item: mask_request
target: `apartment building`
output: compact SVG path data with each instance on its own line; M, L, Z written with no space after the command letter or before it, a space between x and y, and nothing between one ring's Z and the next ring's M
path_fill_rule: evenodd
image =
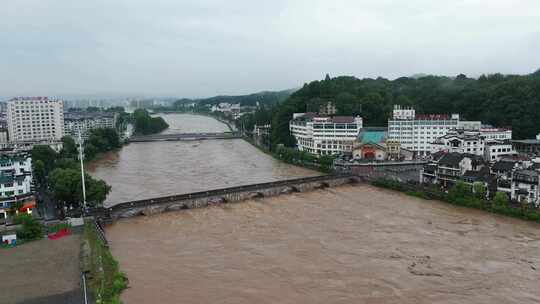
M513 172L511 184L512 189L511 194L511 198L516 201L520 202L524 200L536 206L540 205L540 171L534 170L527 169L523 170L517 170Z
M22 142L47 141L59 141L64 135L64 120L63 101L46 97L20 97L12 99L7 102L7 120L10 142Z
M18 202L23 203L23 209L27 212L31 212L31 209L35 207L35 200L33 196L32 181L32 162L29 154L5 155L0 157L0 221L4 221L13 203Z
M486 161L493 162L498 161L502 158L517 155L517 152L513 148L512 144L510 140L494 140L486 142L484 149L484 158Z
M460 122L458 114L447 115L437 114L420 115L415 113L415 109L395 105L392 117L388 122L388 139L399 142L402 147L412 151L418 156L425 156L431 153L432 148L431 145L436 139L445 135L452 129L457 129Z
M64 119L64 124L65 134L70 136L74 138L78 138L79 132L84 139L88 138L90 131L94 129L105 128L116 128L117 115L116 113L106 112L66 112Z
M306 151L314 154L323 155L327 155L347 153L351 153L354 145L363 126L363 121L361 117L345 116L335 116L333 117L323 116L313 113L295 113L289 125L291 134L295 137L298 149L301 151Z

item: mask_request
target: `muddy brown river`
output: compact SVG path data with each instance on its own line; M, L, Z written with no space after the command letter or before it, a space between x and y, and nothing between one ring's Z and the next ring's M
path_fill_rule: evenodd
M129 277L130 287L121 295L125 303L229 303L233 304L302 303L540 303L540 225L432 201L427 201L364 185L356 185L281 196L218 206L121 220L106 229L113 254ZM162 194L188 192L253 182L312 175L311 171L279 163L240 140L187 143L173 143L132 144L93 166L94 174L107 180L114 188L108 203ZM189 126L182 125L182 116L176 116L173 129L195 131L206 128L226 127L208 118L189 117Z
M113 253L130 279L130 288L121 296L126 303L322 303L540 303L540 225L432 201L426 201L387 191L361 185L343 187L194 210L123 220L108 228L107 233Z
M108 206L127 201L194 192L264 182L318 175L318 172L282 163L263 153L242 139L233 140L212 140L173 142L131 143L119 151L109 153L99 160L92 163L87 169L93 176L104 180L113 187L104 205ZM221 132L228 131L228 126L212 118L201 116L182 114L168 114L162 116L171 126L165 133Z

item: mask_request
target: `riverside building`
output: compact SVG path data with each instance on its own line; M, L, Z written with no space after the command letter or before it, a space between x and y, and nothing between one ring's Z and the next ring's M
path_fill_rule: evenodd
M117 114L108 112L65 112L64 124L65 134L77 139L80 131L82 138L87 139L91 130L95 129L104 128L115 128L117 119Z
M18 202L22 203L20 211L24 211L30 213L35 206L35 201L32 188L32 162L29 154L18 154L16 155L4 155L0 157L0 222L5 221L8 213L13 204Z
M10 142L25 142L48 141L59 141L64 135L64 120L63 101L46 97L20 97L12 99L7 102L7 120Z
M402 107L396 104L394 107L392 118L388 120L388 137L389 139L400 143L401 147L414 152L416 156L426 156L432 152L432 144L437 139L446 135L449 131L454 129L475 130L480 130L482 124L478 121L460 121L459 114L446 115L444 114L416 114L415 108Z
M361 117L345 116L337 116L331 117L323 116L313 113L295 113L290 123L290 128L291 134L295 137L298 149L304 151L319 155L327 155L347 153L351 153L354 144L363 126L363 121Z

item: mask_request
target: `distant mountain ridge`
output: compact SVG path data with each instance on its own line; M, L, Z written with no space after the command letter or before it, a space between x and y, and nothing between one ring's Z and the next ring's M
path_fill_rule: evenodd
M285 100L298 89L287 89L289 90L275 91L265 91L244 95L236 95L232 96L226 95L221 95L207 98L193 99L185 98L177 100L176 103L190 103L194 102L203 105L208 104L231 103L239 103L243 106L254 106L258 102L262 104L275 104Z

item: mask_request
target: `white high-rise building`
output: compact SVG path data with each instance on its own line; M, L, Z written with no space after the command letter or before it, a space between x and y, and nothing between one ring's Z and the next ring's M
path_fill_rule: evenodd
M59 141L64 135L64 118L63 101L55 99L50 99L46 97L20 97L9 100L7 104L7 117L9 137L11 142L53 141Z
M357 141L359 133L363 126L363 121L361 117L345 116L338 116L330 117L322 116L312 113L295 113L290 123L290 128L291 134L295 137L297 144L299 150L321 155L328 155L352 152L353 145Z
M432 150L431 145L436 139L445 135L450 130L459 128L460 122L458 114L446 115L435 114L421 115L416 115L414 108L405 108L395 105L392 118L388 122L388 139L396 141L400 143L402 148L413 151L417 155L428 155Z

